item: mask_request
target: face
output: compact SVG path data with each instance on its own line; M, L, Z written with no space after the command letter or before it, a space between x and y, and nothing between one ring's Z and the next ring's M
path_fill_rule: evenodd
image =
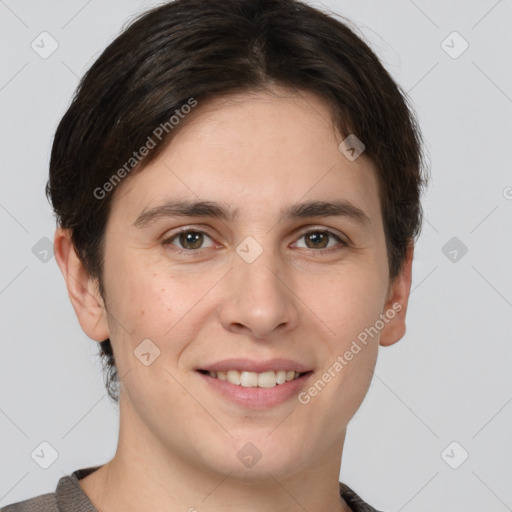
M106 230L104 269L107 314L104 328L113 345L121 384L121 432L160 458L163 452L201 469L238 477L268 475L283 477L308 468L339 463L346 425L359 407L369 387L380 344L396 342L403 333L404 300L397 306L401 280L390 282L376 175L369 160L364 155L351 162L337 149L342 139L332 127L328 107L315 95L276 89L273 93L246 94L199 104L158 158L118 186Z

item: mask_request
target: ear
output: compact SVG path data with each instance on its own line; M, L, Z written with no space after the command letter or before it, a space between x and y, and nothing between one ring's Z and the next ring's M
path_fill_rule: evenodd
M412 265L414 249L412 241L407 249L406 256L401 272L390 283L387 299L383 313L388 319L388 323L385 322L385 327L381 330L380 341L380 346L389 346L399 341L405 335L406 329L406 314L412 279Z
M106 340L109 336L106 311L103 301L99 292L98 279L91 277L77 254L71 238L71 231L67 229L57 228L54 239L54 252L56 260L64 277L70 299L81 327L87 336L96 341Z

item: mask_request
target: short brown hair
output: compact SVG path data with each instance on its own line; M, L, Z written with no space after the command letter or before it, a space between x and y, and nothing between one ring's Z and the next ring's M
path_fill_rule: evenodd
M99 279L101 293L104 234L114 191L99 198L94 192L105 185L132 157L134 150L143 146L156 127L169 122L170 117L193 97L200 104L202 100L251 91L266 90L272 82L295 90L312 92L328 102L337 130L344 135L354 134L365 144L365 156L371 159L377 171L390 277L394 278L401 271L408 245L419 235L422 219L420 196L424 183L420 133L406 95L394 81L367 44L350 29L347 24L297 0L176 0L145 13L128 26L105 50L81 80L71 104L57 128L51 155L49 180L46 189L60 226L71 230L73 242L78 254L91 276ZM118 378L111 343L108 339L101 343L100 351L106 371L106 387L112 399L118 402ZM154 149L133 169L138 172L157 156L176 131L168 129Z

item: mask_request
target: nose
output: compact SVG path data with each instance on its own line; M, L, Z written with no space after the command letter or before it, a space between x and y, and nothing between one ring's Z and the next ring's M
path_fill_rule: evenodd
M278 268L270 256L266 256L264 252L255 262L249 263L237 257L233 269L229 272L226 287L226 294L218 309L221 324L227 331L244 334L257 339L266 339L277 333L282 334L296 328L299 321L299 312L297 308L298 298L293 290L293 285Z

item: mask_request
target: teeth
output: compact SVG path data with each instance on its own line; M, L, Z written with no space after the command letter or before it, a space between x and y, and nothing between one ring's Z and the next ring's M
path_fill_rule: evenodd
M228 381L232 384L236 385L240 385L241 384L240 377L240 372L239 372L235 370L231 370L227 372L227 381Z
M277 385L281 385L288 381L291 381L299 377L300 373L299 372L282 370L276 371L268 371L260 373L234 370L230 370L226 372L209 372L210 377L217 378L221 380L227 381L235 385L240 385L244 387L251 387L270 388Z
M244 371L240 373L240 382L241 386L246 387L254 387L258 386L258 374L254 372L248 372Z
M283 370L279 370L281 371L276 372L276 383L280 385L285 383L286 381L286 376L287 372Z
M259 387L264 388L268 388L276 386L277 382L277 377L275 372L273 371L269 371L258 374L257 379L258 388Z

